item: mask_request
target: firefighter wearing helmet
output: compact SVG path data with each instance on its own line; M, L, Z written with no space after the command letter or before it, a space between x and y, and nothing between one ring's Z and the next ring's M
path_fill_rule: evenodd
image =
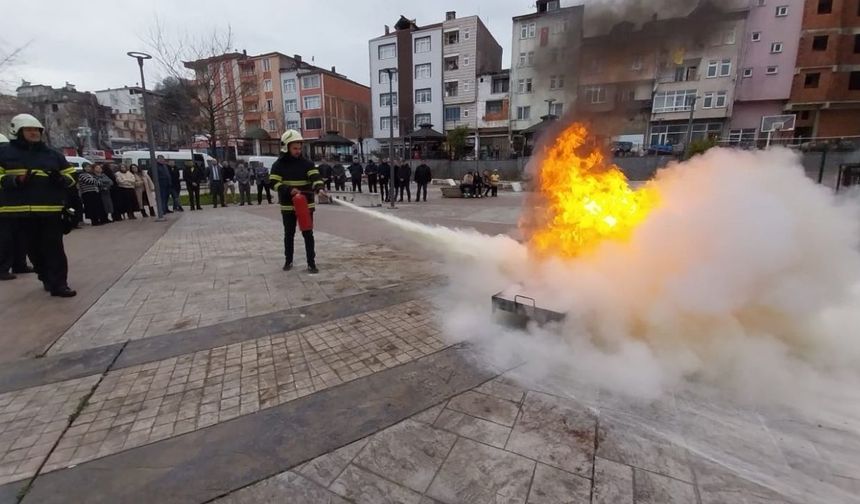
M68 265L63 245L63 222L61 217L68 189L75 185L74 168L70 166L62 154L48 147L43 140L44 126L31 114L19 114L12 118L10 128L10 143L0 146L0 245L0 250L8 250L8 246L15 242L16 234L23 237L26 244L26 250L44 287L52 296L71 297L76 294L67 284Z
M303 138L298 131L289 129L281 137L280 148L281 154L271 168L270 182L278 195L284 228L285 260L283 271L290 271L293 266L294 240L297 225L301 226L301 233L304 241L309 274L318 273L315 257L315 246L312 228L312 217L315 206L314 194L325 194L319 171L312 162L302 156Z

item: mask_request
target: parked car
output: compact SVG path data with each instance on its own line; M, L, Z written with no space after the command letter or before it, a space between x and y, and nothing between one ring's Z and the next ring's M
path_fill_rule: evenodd
M65 156L66 160L70 165L75 167L76 171L78 172L82 171L85 165L91 165L94 163L87 158L76 156Z
M624 141L616 141L612 143L611 149L614 156L618 157L622 157L629 156L633 154L633 143Z
M676 153L677 146L672 144L653 144L648 147L647 153L651 155L672 155Z

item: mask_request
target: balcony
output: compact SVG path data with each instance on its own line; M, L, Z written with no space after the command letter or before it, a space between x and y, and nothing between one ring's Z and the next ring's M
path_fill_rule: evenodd
M244 83L248 82L255 83L257 82L258 78L255 72L250 72L242 71L240 74L240 81Z
M245 121L260 121L261 119L261 113L258 111L248 111L244 113L244 117Z

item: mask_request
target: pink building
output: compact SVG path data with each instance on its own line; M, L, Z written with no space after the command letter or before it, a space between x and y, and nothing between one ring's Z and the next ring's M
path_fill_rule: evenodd
M760 131L762 116L783 114L791 93L795 64L798 52L804 8L804 0L781 0L777 2L751 0L744 37L741 42L740 61L735 92L735 101L730 126L730 140L750 143L763 136Z

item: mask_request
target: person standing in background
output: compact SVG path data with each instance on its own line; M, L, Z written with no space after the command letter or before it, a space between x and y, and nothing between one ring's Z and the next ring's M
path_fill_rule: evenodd
M252 176L251 171L244 162L240 162L235 171L235 179L238 185L239 192L240 206L244 206L246 203L251 206L251 193L250 189Z
M231 204L235 204L236 191L235 176L235 170L230 162L227 162L224 166L224 176L225 198L227 193L230 193L230 197L229 200Z
M145 184L144 179L140 172L139 167L135 164L131 164L129 168L135 179L134 185L135 197L138 207L141 213L144 218L148 217L144 203L144 198Z
M170 174L170 178L171 188L169 193L173 201L172 207L174 211L178 211L183 212L184 210L180 201L180 194L181 188L180 181L182 177L181 170L176 166L175 161L171 159L168 162L168 167Z
M333 166L332 171L336 191L346 191L346 171L343 165L338 163Z
M126 215L128 219L132 220L136 219L134 214L138 209L137 201L135 193L135 175L129 171L127 165L119 165L119 171L115 175L117 186L117 192L119 201L121 206L119 212Z
M211 165L208 176L209 180L209 189L213 204L213 208L217 208L219 199L220 199L222 208L226 206L224 203L224 179L223 168L218 161Z
M327 191L331 191L332 185L332 167L324 161L319 165L318 169L321 177L324 183L324 185Z
M391 173L391 167L387 160L385 160L378 166L378 178L380 191L382 200L386 202L390 201L390 189L389 184Z
M417 186L416 195L416 202L421 201L422 190L423 192L424 203L427 201L427 194L428 186L432 179L432 175L430 167L426 163L422 163L415 169L414 178Z
M365 169L365 173L367 177L368 183L368 189L370 193L377 193L377 187L378 167L371 158Z
M257 185L257 193L258 205L261 205L263 197L263 191L265 191L268 204L272 204L272 199L269 176L269 170L261 163L259 163L255 166L253 166L253 180Z
M500 175L498 170L493 170L493 171L489 178L492 197L498 197L498 189L500 182Z
M352 192L362 192L362 179L363 169L357 158L355 158L351 164L348 169L350 176L352 187Z
M111 185L109 187L109 203L105 203L106 212L111 216L113 222L119 221L123 220L120 197L118 191L113 164L108 163L101 166L103 176L105 176L111 181Z
M117 221L111 191L114 186L113 180L107 176L102 165L100 164L94 164L93 173L96 178L99 191L99 195L106 214L112 218L105 220L108 223Z
M171 175L163 155L159 155L156 160L156 164L154 168L154 172L150 177L157 177L158 183L159 195L161 199L161 209L163 214L174 213L168 209L167 201L171 190ZM152 201L149 203L157 203Z
M202 169L200 168L193 162L188 163L183 172L183 177L189 197L189 205L191 210L202 210L200 203L200 183L205 179L205 175Z
M403 202L404 189L408 197L407 202L411 202L411 196L410 181L412 174L411 166L407 162L402 160L402 164L397 169L397 181L398 189L395 193L396 197L399 193L399 202Z
M94 171L96 165L88 165L84 167L84 172L79 176L79 181L81 196L83 200L86 217L89 218L93 226L99 226L108 222L107 215L104 208L100 194L99 177Z

